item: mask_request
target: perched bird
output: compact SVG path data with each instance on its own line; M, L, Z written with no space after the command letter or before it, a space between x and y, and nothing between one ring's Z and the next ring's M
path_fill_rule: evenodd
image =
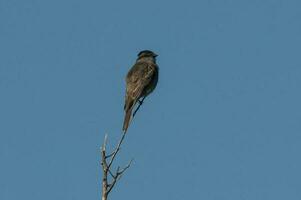
M158 76L159 70L157 63L156 65L156 60L157 54L149 50L144 50L139 53L136 62L133 66L128 73L126 77L126 88L125 103L124 107L125 115L123 127L123 131L126 132L128 128L131 119L132 111L137 102L141 105L145 97L151 93L155 88L157 84L158 80Z

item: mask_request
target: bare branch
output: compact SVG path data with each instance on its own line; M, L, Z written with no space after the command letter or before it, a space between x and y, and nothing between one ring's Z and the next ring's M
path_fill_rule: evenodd
M132 158L131 161L119 172L121 176L128 168L129 168L133 160Z
M106 147L107 139L107 135L106 133L104 140L104 142L102 146L101 153L102 160L101 163L103 171L102 186L102 200L107 200L108 192L107 194L108 186L108 181L107 177L108 171L108 166L106 160Z
M111 157L112 155L113 157L114 152L112 152L112 153L106 156L106 159Z
M115 176L111 171L109 168L109 174L110 174L113 179Z
M112 157L108 165L108 168L110 168L116 156L120 149L120 147L125 137L126 133L125 131L122 135L122 136L116 148L113 153Z
M103 144L101 149L102 159L102 163L100 164L104 165L102 166L107 165L106 160L106 150L107 138L107 134L105 134L105 136Z
M119 168L118 166L116 173L116 174L113 178L112 184L111 182L109 189L108 187L107 195L108 194L109 194L115 185L118 179L119 173L118 175Z
M127 132L124 132L121 137L116 147L112 153L108 155L106 155L106 153L107 135L105 135L104 142L101 149L101 156L102 158L101 163L103 172L102 185L102 200L107 200L108 195L112 190L117 182L121 177L124 172L129 168L132 162L132 159L122 170L119 166L117 169L115 173L113 173L111 169L114 161L117 155L120 150L122 143L124 140L126 133ZM109 183L108 174L112 177L111 179L111 183ZM110 158L109 162L107 159L109 159Z

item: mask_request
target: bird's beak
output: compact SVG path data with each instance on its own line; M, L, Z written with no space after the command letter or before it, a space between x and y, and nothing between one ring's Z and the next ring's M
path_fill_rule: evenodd
M157 57L159 55L155 54L154 53L154 57Z

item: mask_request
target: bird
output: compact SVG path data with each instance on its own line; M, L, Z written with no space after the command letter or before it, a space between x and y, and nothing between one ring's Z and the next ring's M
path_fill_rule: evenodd
M139 108L146 96L153 92L157 85L158 81L159 72L159 68L156 62L156 58L158 55L152 51L148 50L143 50L138 53L137 58L135 63L132 67L128 72L126 76L126 89L124 109L125 113L124 121L122 130L126 133L132 116L132 111L138 101L139 106L136 110L133 115L134 116L136 112Z

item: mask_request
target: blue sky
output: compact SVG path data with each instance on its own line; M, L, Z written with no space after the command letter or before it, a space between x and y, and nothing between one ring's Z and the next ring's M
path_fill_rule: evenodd
M129 128L125 143L116 163L123 165L134 157L134 162L111 194L110 199L174 199L239 200L301 200L301 163L300 159L301 145L301 96L300 91L301 63L300 59L301 37L301 2L296 0L253 0L162 1L156 0L151 1L53 0L29 0L25 1L1 0L0 5L0 175L0 200L99 199L101 173L99 163L99 150L106 132L109 136L109 144L114 145L121 133L125 84L124 78L140 50L150 49L159 54L160 77L156 91L147 99Z

